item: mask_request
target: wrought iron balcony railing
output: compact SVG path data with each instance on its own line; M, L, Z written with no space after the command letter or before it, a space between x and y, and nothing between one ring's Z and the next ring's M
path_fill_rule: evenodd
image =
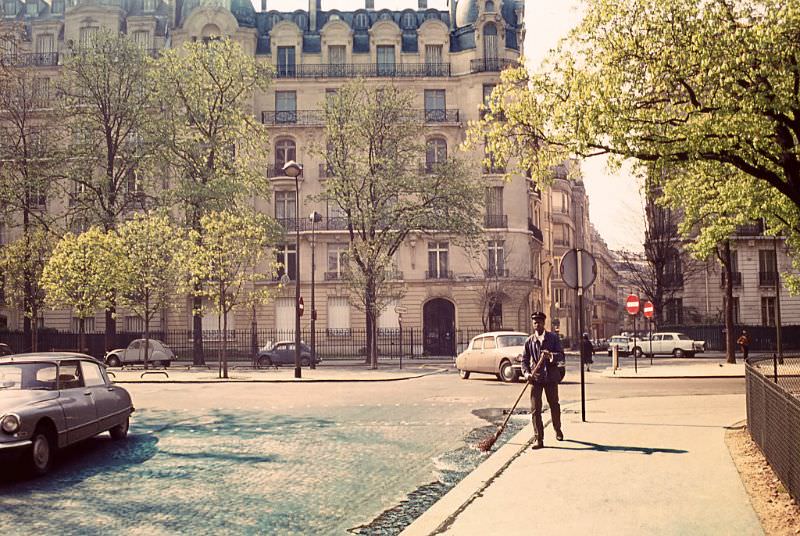
M438 270L434 271L425 271L425 278L429 280L442 279L453 279L453 272L446 270Z
M543 234L541 230L535 225L531 219L529 219L528 222L528 230L533 234L534 238L535 238L541 242L543 242Z
M484 278L509 278L509 270L500 268L492 268L484 270Z
M496 228L508 228L508 215L486 214L484 220L484 227L489 229Z
M2 57L2 63L13 66L20 67L45 66L53 66L58 65L59 56L59 52L47 52L43 53L16 53L4 54Z
M777 272L773 271L759 271L759 286L776 286L777 282L778 276Z
M363 64L312 64L278 65L276 69L276 78L339 78L380 77L398 78L411 77L451 77L450 63L365 63Z
M738 287L742 285L742 276L741 272L732 272L732 278L733 286ZM721 282L720 286L725 288L726 282L726 274L723 272L721 275Z
M327 281L334 281L342 279L342 273L338 271L326 271L324 274L324 280Z
M308 218L276 218L277 223L282 226L284 230L293 232L299 229L302 232L312 231L312 224ZM313 231L339 230L347 230L347 220L343 217L323 217L321 221L313 225Z
M286 111L261 111L261 123L269 125L296 126L325 126L325 115L323 110L290 110ZM458 124L460 120L460 109L415 109L408 111L408 120L426 123L445 124Z
M470 69L471 73L484 72L499 72L510 67L516 67L519 65L518 61L509 59L497 58L483 58L481 59L473 59L470 63Z

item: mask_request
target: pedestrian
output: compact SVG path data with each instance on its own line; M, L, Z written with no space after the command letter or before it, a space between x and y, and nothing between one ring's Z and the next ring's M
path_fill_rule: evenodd
M531 396L531 407L534 430L533 443L533 449L543 448L544 427L541 415L542 409L542 392L546 395L557 440L562 441L564 438L561 426L561 420L558 387L559 382L563 379L565 372L565 358L560 339L556 333L546 331L544 324L547 316L542 312L536 312L531 315L534 331L525 343L522 362L524 380L532 383ZM541 359L541 365L537 366Z
M751 343L749 335L745 329L743 329L740 336L737 340L737 344L741 347L744 359L746 360L748 359L750 342Z
M590 366L593 362L593 355L594 349L592 344L588 337L588 333L583 333L580 350L581 352L581 358L582 364L586 366L586 372L590 371Z

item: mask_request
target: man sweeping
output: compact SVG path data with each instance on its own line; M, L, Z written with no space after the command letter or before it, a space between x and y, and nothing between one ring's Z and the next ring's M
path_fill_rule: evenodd
M558 335L545 330L546 315L542 312L536 312L531 315L534 331L525 343L522 364L523 377L527 381L532 383L531 400L532 419L534 428L534 440L533 449L543 448L544 427L541 415L542 409L542 396L543 390L547 399L557 440L562 441L564 437L561 427L561 420L558 387L559 382L563 379L565 371L565 358L562 346ZM545 362L532 374L532 369L541 358Z

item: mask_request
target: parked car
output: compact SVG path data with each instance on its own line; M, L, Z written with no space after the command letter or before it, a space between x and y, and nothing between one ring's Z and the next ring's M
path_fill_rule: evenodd
M131 364L144 363L145 351L145 339L135 339L124 349L117 349L109 351L105 357L105 363L111 367L116 367ZM156 339L148 339L148 362L158 366L169 367L171 361L176 359L174 352L161 341Z
M612 356L614 347L616 347L619 356L626 356L630 354L633 343L632 339L623 335L619 335L613 336L609 339L607 350L609 356Z
M130 415L134 410L129 392L111 383L106 373L104 365L87 355L72 353L42 352L0 357L0 456L14 458L24 457L34 474L42 475L48 472L59 449L107 431L113 439L120 440L127 436Z
M8 344L4 343L0 343L0 356L5 356L14 354L13 353L13 352Z
M284 365L288 364L295 365L295 341L280 341L275 343L269 343L262 348L258 353L257 362L257 367L264 367ZM301 341L300 352L300 366L309 366L311 362L311 347ZM322 360L317 356L315 362L315 366Z
M693 357L695 354L704 352L706 348L706 341L695 341L690 337L682 333L676 332L659 332L653 334L651 338L638 341L634 350L639 356L643 353L649 355L672 355L677 358L686 357Z
M508 331L499 331L497 332L487 332L472 338L467 348L456 357L455 364L462 379L468 379L472 372L492 374L504 382L517 382L521 374L521 360L525 342L528 337L527 333Z
M609 347L609 343L607 339L594 339L590 342L592 342L594 352L608 351Z

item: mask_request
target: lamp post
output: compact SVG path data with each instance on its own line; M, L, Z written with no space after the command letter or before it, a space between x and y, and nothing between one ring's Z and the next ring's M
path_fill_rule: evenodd
M303 168L301 164L292 160L285 163L282 169L287 177L293 177L295 181L296 199L295 224L296 253L295 282L296 293L295 298L295 369L294 378L301 378L301 346L300 319L302 312L300 304L300 244L299 215L299 184L298 177L302 174Z
M311 357L310 368L315 369L316 359L316 345L315 324L317 317L317 312L315 308L315 224L322 221L322 215L314 210L309 216L311 224L311 318L310 322L311 332Z

